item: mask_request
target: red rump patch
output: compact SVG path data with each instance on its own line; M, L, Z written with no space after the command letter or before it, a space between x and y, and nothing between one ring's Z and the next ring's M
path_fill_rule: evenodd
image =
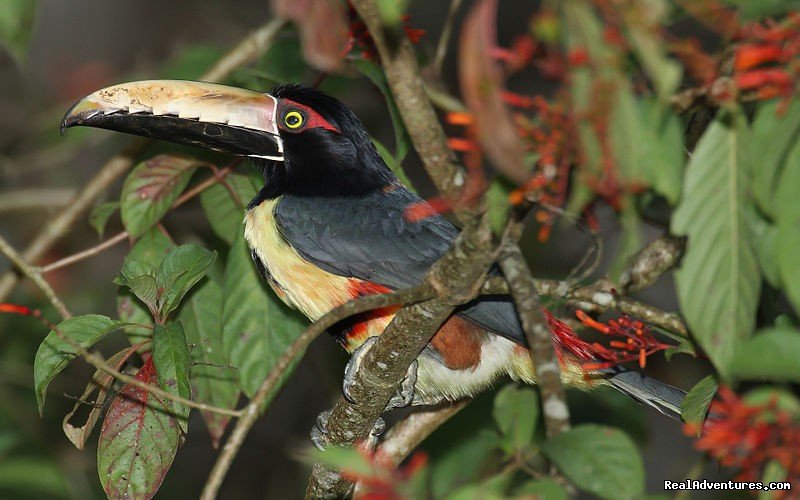
M399 306L390 306L383 308L377 309L358 315L358 321L354 322L347 330L345 335L346 339L356 341L360 344L366 338L369 321L394 313L398 310ZM388 293L392 290L384 286L372 282L354 279L349 279L349 294L354 299L370 295ZM352 347L357 347L357 344ZM345 346L349 349L351 347Z
M318 113L308 106L282 97L280 107L280 111L278 124L285 132L299 132L311 128L320 128L341 134L340 130L334 126ZM286 127L283 122L283 116L286 111L296 109L303 113L305 120L302 126L294 130Z

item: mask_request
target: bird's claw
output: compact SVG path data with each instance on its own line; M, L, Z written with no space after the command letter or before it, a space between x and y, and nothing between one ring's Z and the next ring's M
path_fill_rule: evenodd
M356 376L362 365L367 353L372 347L378 339L378 337L369 337L352 353L351 358L345 369L343 385L343 395L351 403L356 404L357 402L352 389L357 385ZM415 359L410 366L405 377L397 391L392 397L387 405L386 410L406 407L412 404L414 400L418 368L418 363Z
M327 427L327 423L332 410L325 410L318 415L314 426L310 432L310 438L315 447L323 452L330 443Z
M327 426L332 410L325 410L318 415L315 425L311 430L310 435L311 440L315 447L323 452L330 444L330 438ZM382 418L378 418L374 424L367 437L362 440L359 444L360 447L370 452L374 451L377 445L380 435L385 431L386 423Z

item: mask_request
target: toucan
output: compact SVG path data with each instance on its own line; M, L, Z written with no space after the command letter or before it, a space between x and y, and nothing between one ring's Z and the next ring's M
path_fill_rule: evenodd
M95 92L76 103L63 118L62 129L80 125L119 131L248 157L264 177L264 185L244 213L244 234L257 269L282 301L314 320L354 298L419 285L430 268L451 246L459 230L438 213L417 221L406 218L407 207L426 203L398 180L378 153L360 119L340 101L320 91L296 84L283 84L266 93L201 82L157 80L119 84ZM483 296L459 308L440 328L412 366L394 405L428 405L474 396L504 376L533 385L535 378L524 333L514 306L509 296ZM679 418L683 391L623 367L606 368L588 376L576 361L564 357L561 376L566 384L585 388L608 384L671 417ZM344 390L346 396L359 361L396 312L392 309L362 315L337 325L330 332L352 356L345 375Z

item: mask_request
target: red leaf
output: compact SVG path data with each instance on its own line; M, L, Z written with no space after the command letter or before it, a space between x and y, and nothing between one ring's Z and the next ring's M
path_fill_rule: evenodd
M127 498L152 498L160 486L174 458L179 444L180 432L177 420L171 413L165 401L136 386L126 385L112 403L105 417L98 443L98 472L105 492L110 499ZM157 373L151 357L148 357L135 376L137 380L154 385L158 384Z
M304 56L307 62L323 71L332 71L337 69L341 63L348 47L348 23L342 3L332 0L273 0L272 5L277 15L291 20L298 25Z
M473 7L466 20L461 34L459 56L459 77L462 94L467 105L475 117L480 141L487 154L496 167L511 180L520 184L526 181L530 174L530 169L524 163L524 150L514 125L512 116L502 97L504 93L502 69L492 56L496 51L496 22L497 0L482 0Z

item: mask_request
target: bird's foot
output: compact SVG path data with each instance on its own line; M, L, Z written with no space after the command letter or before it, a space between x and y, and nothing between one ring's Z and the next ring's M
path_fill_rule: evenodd
M330 438L327 426L332 410L325 410L318 415L315 425L311 430L310 435L311 441L317 449L324 451L330 444ZM359 443L359 447L371 453L376 448L380 436L385 430L386 426L385 422L382 418L378 418L367 436Z
M357 402L352 389L357 384L356 379L356 375L363 363L367 353L372 347L378 339L378 337L370 337L363 342L353 353L345 369L343 385L343 393L346 399L355 405ZM400 386L389 402L385 410L407 407L413 403L415 395L415 386L417 378L418 366L417 360L414 360L408 369L407 373Z

